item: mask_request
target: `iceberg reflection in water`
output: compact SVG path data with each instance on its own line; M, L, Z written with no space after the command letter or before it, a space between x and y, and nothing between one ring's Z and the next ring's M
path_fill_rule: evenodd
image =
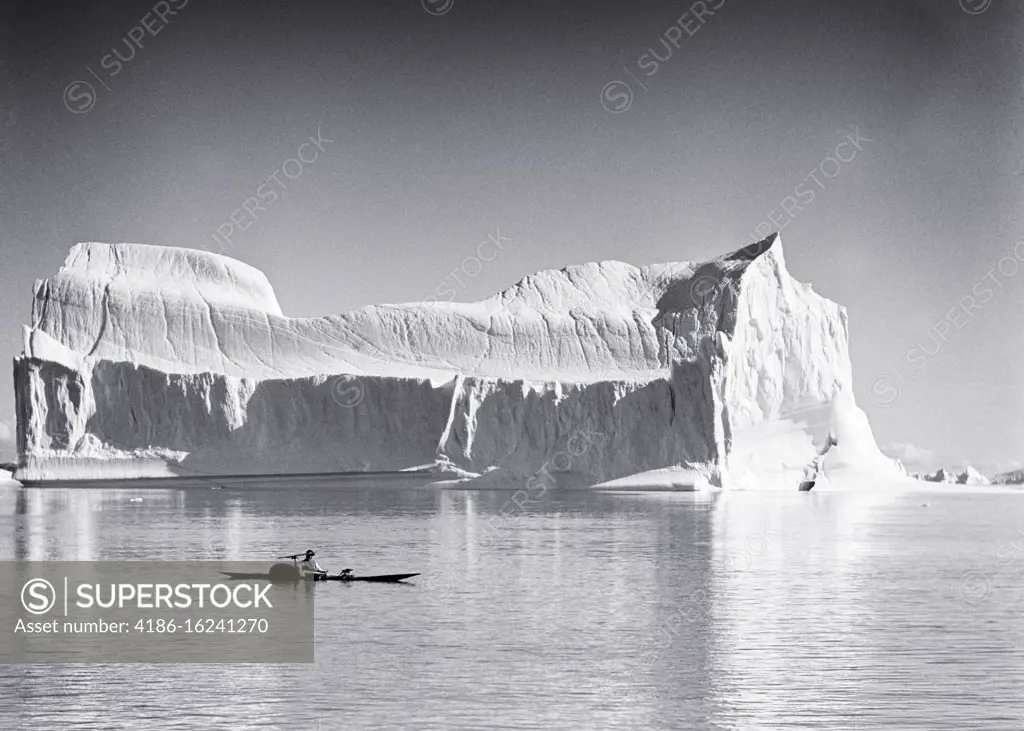
M295 485L288 491L237 486L221 489L13 490L0 501L0 559L267 558L293 547L313 546L326 568L422 571L409 585L316 585L316 664L265 666L2 666L0 674L0 728L364 728L477 729L491 725L555 728L1019 729L1024 722L1024 621L1017 611L1024 596L1024 553L998 563L994 554L1024 526L1024 500L1021 495L726 493L721 494L556 492L510 512L507 492L446 491L338 482L336 489ZM989 590L981 598L958 591L960 579L971 572L986 572Z

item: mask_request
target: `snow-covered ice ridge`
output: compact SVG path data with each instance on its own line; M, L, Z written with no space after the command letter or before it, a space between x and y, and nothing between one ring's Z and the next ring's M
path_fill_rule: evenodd
M854 403L845 310L788 275L778 234L707 262L635 266L610 260L537 273L483 302L378 305L322 318L286 318L264 273L236 260L200 251L133 244L76 244L55 277L35 283L31 326L24 328L24 354L15 360L20 478L29 481L107 477L432 470L486 483L514 485L542 476L556 484L630 486L646 480L680 487L800 488L842 487L879 479L908 479L877 448L866 419Z

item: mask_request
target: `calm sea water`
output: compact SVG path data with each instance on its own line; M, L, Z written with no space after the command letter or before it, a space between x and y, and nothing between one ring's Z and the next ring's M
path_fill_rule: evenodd
M0 559L81 560L216 558L261 559L313 546L327 568L353 567L361 573L423 572L411 585L316 585L316 661L310 665L246 666L0 666L0 729L371 729L608 728L699 729L1022 729L1024 720L1024 495L914 495L775 493L611 495L572 491L516 506L505 492L440 491L404 485L322 479L307 484L262 482L167 489L8 490L0 501Z

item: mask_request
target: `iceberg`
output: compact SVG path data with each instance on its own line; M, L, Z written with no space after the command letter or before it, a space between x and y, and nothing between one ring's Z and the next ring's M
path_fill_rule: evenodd
M1015 485L1024 484L1024 470L1018 469L995 474L991 480L991 484L1004 485Z
M910 473L913 478L923 481L936 483L966 485L980 485L985 486L999 483L999 480L991 480L977 470L973 466L967 465L964 470L957 472L951 469L941 468L931 473Z
M35 483L68 479L353 472L425 472L482 486L563 486L782 489L845 489L911 479L878 450L866 417L854 402L846 310L790 277L777 233L759 242L708 261L635 266L611 260L540 272L489 298L475 303L429 302L369 306L345 314L314 318L285 317L266 275L245 263L209 252L134 244L78 243L55 276L35 283L31 325L23 328L23 354L14 360L19 480Z

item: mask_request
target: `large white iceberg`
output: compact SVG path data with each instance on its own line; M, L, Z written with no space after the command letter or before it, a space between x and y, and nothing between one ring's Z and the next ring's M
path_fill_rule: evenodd
M777 234L711 261L634 266L612 260L541 272L490 298L476 303L417 303L369 306L346 314L311 319L283 316L267 277L242 262L206 252L132 244L78 244L54 277L36 282L31 325L24 329L24 354L15 360L20 480L33 481L103 477L219 475L430 470L485 484L516 485L543 477L558 484L623 486L662 481L679 487L808 488L864 486L905 477L877 448L863 412L854 404L845 310L789 276Z

